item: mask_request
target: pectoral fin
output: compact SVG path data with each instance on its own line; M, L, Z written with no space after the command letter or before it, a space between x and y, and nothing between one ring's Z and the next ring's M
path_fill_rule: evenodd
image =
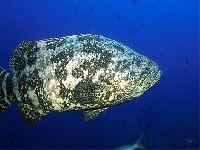
M27 104L21 103L20 104L19 102L18 107L20 111L21 118L27 123L32 125L40 121L48 112L45 111L41 109L36 109Z
M105 107L107 108L101 108L92 110L88 110L84 111L83 118L84 121L87 121L92 119L99 115L101 113L109 107Z

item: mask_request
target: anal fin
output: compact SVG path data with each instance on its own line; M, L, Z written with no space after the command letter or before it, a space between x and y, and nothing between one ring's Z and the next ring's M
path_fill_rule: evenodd
M38 109L34 108L27 104L21 103L19 103L18 106L20 113L22 119L27 123L32 125L38 122L43 119L44 115L45 117L47 113L49 113L41 109Z
M83 120L86 121L90 120L94 118L100 114L101 113L109 107L105 107L107 108L102 108L91 110L85 110L83 116Z

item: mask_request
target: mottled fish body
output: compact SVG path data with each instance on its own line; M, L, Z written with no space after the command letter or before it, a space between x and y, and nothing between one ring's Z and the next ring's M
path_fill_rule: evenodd
M85 34L87 35L76 35L58 38L49 39L37 41L24 41L17 47L9 61L9 66L12 73L7 73L4 69L0 68L0 114L2 114L13 102L18 101L18 105L21 117L26 122L30 124L34 124L41 120L46 114L52 111L62 112L76 110L84 110L83 120L90 120L109 107L115 105L125 102L141 95L158 81L161 77L162 73L156 63L144 56L134 51L128 47L114 40L98 35Z

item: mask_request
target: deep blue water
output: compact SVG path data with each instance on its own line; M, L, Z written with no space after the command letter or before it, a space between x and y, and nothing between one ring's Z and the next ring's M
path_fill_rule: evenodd
M28 125L21 120L16 102L0 117L0 148L3 149L108 149L114 149L120 146L133 144L143 132L148 122L151 120L151 124L141 141L145 148L150 149L199 149L199 39L199 0L122 0L47 0L26 0L22 1L18 0L0 0L0 65L9 72L8 65L9 59L13 51L20 42L24 40L40 40L46 38L60 37L70 35L87 33L100 34L109 38L119 41L155 61L160 67L163 72L163 78L143 95L129 102L116 106L110 108L93 120L88 122L82 121L82 115L83 111L77 111L62 113L51 113L43 120L34 126ZM192 142L186 141L189 137L195 140ZM12 144L9 143L14 139Z

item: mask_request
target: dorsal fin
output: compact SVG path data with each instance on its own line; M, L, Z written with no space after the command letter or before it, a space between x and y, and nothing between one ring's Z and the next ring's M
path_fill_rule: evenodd
M35 60L35 56L36 52L37 52L41 49L45 47L51 49L55 49L55 47L58 47L64 43L67 38L69 38L69 36L65 36L67 37L53 38L45 39L37 41L33 41L29 40L25 41L22 41L14 51L12 56L11 57L9 62L9 66L12 71L16 71L24 69L25 65L26 66L28 60L28 58L30 63L32 60Z
M40 49L37 47L37 43L34 41L22 41L19 45L15 50L13 54L10 59L9 64L9 66L12 71L16 71L24 69L24 66L25 68L27 62L27 58L31 58L30 57L32 54L34 57L35 52L36 52Z
M37 41L37 46L41 49L45 47L47 49L56 49L54 48L59 47L66 42L66 39L70 38L68 37L73 37L71 36L65 36L67 37L53 38L45 39Z

